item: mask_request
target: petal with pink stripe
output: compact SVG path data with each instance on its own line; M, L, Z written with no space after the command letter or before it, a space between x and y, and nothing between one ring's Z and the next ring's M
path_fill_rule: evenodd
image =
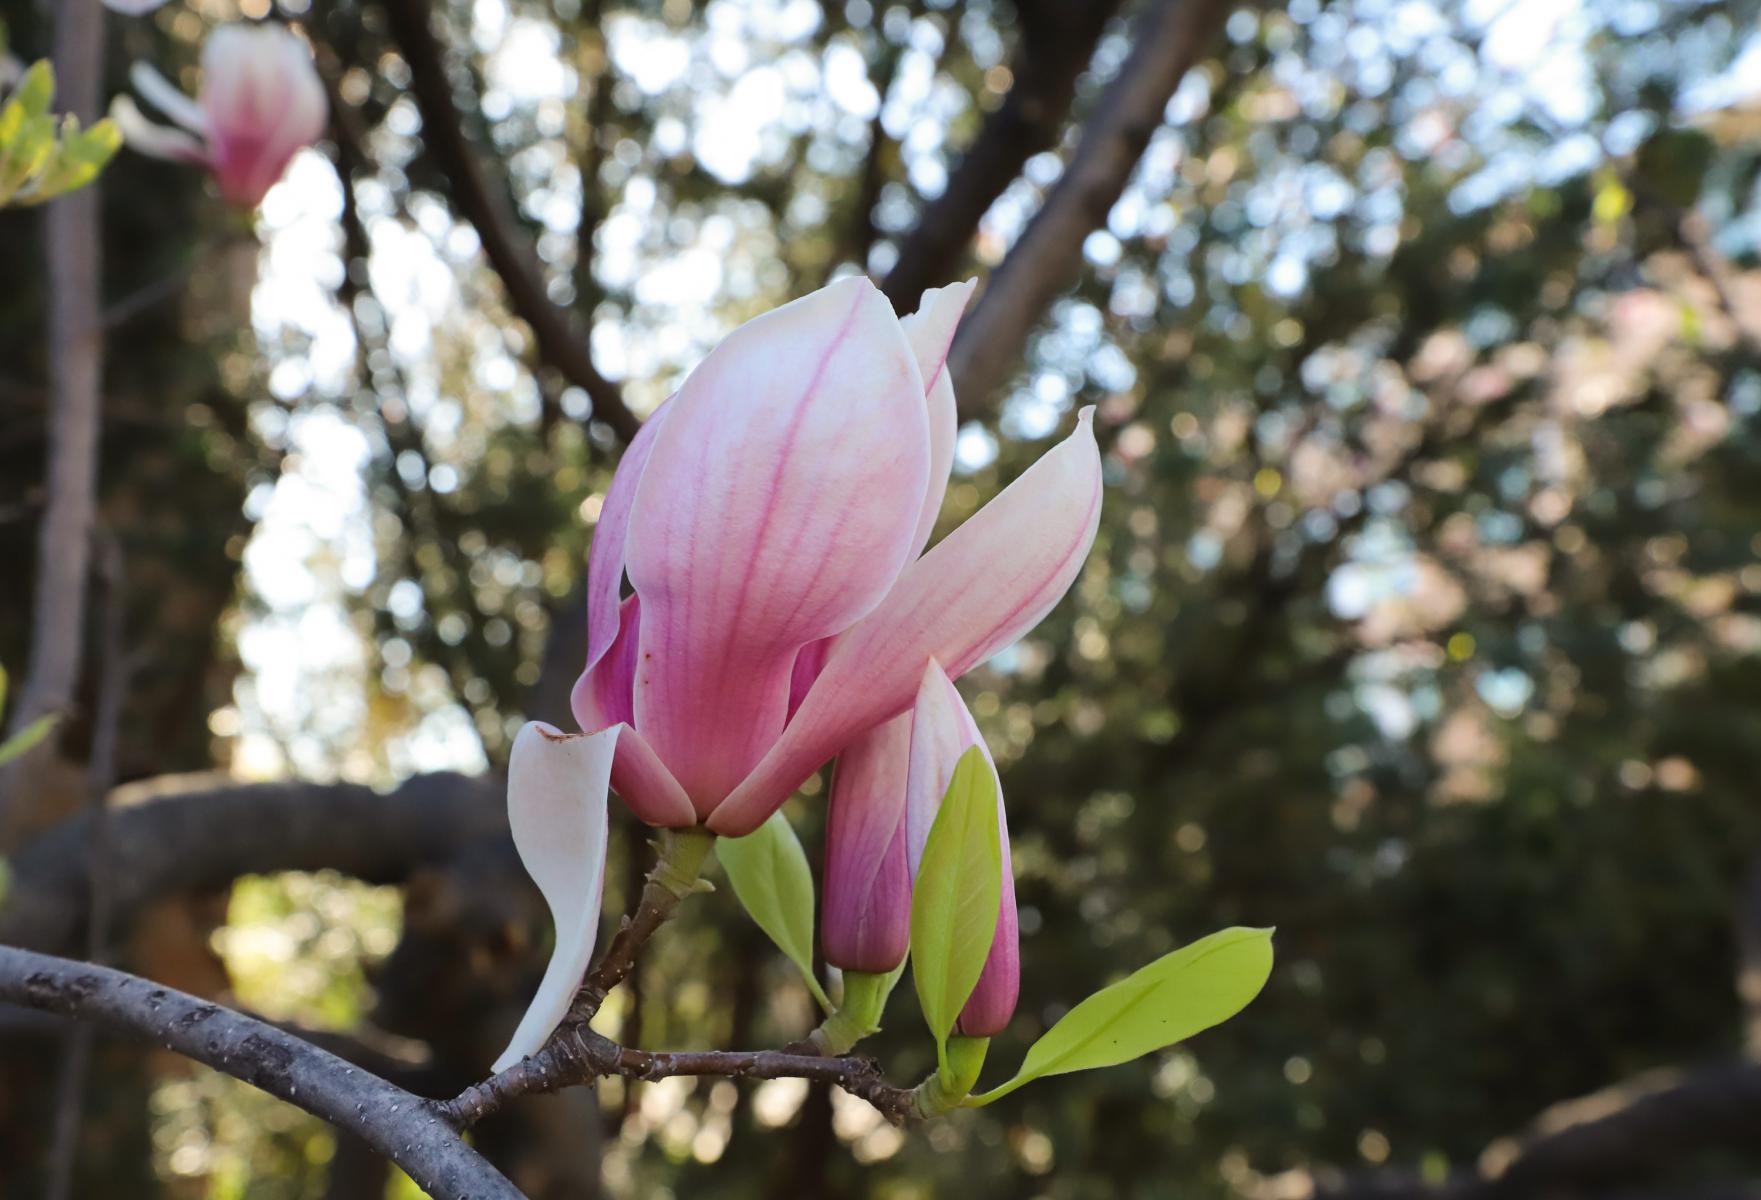
M827 963L844 969L886 974L903 962L909 943L910 884L907 863L905 815L912 718L907 712L873 728L840 754L833 775L827 819L822 944Z
M864 278L852 277L755 319L731 334L685 381L652 448L633 501L626 569L643 606L634 695L636 725L705 817L745 776L784 729L795 662L802 646L850 627L886 596L910 551L929 471L929 441L921 378L908 342L884 297Z
M952 678L961 674L1034 627L1072 584L1094 540L1101 504L1101 465L1092 430L1092 409L1083 409L1076 430L976 514L905 570L883 603L837 640L825 665L781 737L752 772L714 812L708 824L716 833L737 836L755 829L810 774L860 734L911 705L926 663L938 659Z

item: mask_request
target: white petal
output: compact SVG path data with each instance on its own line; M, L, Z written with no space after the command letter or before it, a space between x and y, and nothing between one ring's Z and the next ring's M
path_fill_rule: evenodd
M607 797L619 728L588 735L565 735L553 727L535 722L526 724L516 737L509 763L508 796L510 826L520 858L549 905L556 928L556 948L537 993L508 1046L493 1066L499 1072L538 1050L561 1021L588 968L597 935L607 844Z
M194 134L205 136L210 129L206 115L198 104L169 81L146 61L136 61L130 69L130 82L146 101L166 116Z
M109 114L121 132L125 142L136 151L154 157L182 162L202 164L207 161L206 151L200 142L186 132L149 121L128 96L118 96L113 100Z

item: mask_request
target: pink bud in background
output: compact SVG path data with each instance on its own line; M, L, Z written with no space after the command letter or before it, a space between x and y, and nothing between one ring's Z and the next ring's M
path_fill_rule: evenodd
M146 63L136 63L130 78L143 98L182 128L173 128L149 122L128 97L117 97L111 112L131 147L153 156L208 166L225 200L244 208L255 208L281 176L294 155L322 135L328 114L325 92L304 42L283 26L267 24L225 26L211 34L202 54L203 77L197 100L192 101Z

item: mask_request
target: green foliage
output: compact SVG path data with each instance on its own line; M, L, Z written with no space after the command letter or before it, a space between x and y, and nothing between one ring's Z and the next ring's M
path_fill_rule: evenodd
M39 717L13 735L0 741L0 766L4 766L26 753L44 740L54 728L60 719L59 714L51 713ZM9 680L4 668L0 666L0 717L4 716Z
M50 713L37 718L15 734L0 742L0 766L4 766L26 753L44 740L59 721L59 715Z
M745 838L717 838L715 851L743 907L801 973L804 982L821 1007L830 1011L831 1005L812 969L815 902L811 869L798 837L780 810Z
M1168 954L1080 1002L1034 1043L1014 1078L969 1102L977 1107L997 1100L1035 1079L1119 1064L1180 1042L1235 1015L1261 991L1272 968L1271 929L1235 928L1221 931Z
M40 204L90 184L121 146L120 132L108 117L83 130L76 116L68 115L58 119L49 111L55 88L52 64L45 60L33 64L0 110L0 206Z
M912 894L910 929L910 959L920 1007L937 1045L938 1060L946 1072L946 1043L961 1010L977 984L994 939L1001 900L1001 855L995 780L980 748L975 746L962 753L926 840Z

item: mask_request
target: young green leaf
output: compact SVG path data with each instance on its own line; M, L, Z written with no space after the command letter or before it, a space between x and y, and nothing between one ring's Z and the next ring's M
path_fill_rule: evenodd
M813 971L812 952L815 904L811 872L805 852L791 826L779 810L749 836L718 839L716 852L737 897L759 926L800 970L809 990L824 1010L832 1007Z
M1236 1014L1260 992L1272 967L1271 929L1237 928L1222 930L1166 955L1078 1003L1030 1048L1017 1075L1006 1083L969 1101L969 1107L987 1104L1040 1077L1119 1064L1183 1040Z
M0 766L4 766L33 748L47 736L59 719L59 714L50 713L38 718L10 738L0 742Z
M961 1010L977 984L995 934L1001 900L1001 856L995 779L979 747L973 746L960 757L926 841L912 895L910 922L910 960L920 1006L938 1047L938 1062L945 1066L946 1042Z

